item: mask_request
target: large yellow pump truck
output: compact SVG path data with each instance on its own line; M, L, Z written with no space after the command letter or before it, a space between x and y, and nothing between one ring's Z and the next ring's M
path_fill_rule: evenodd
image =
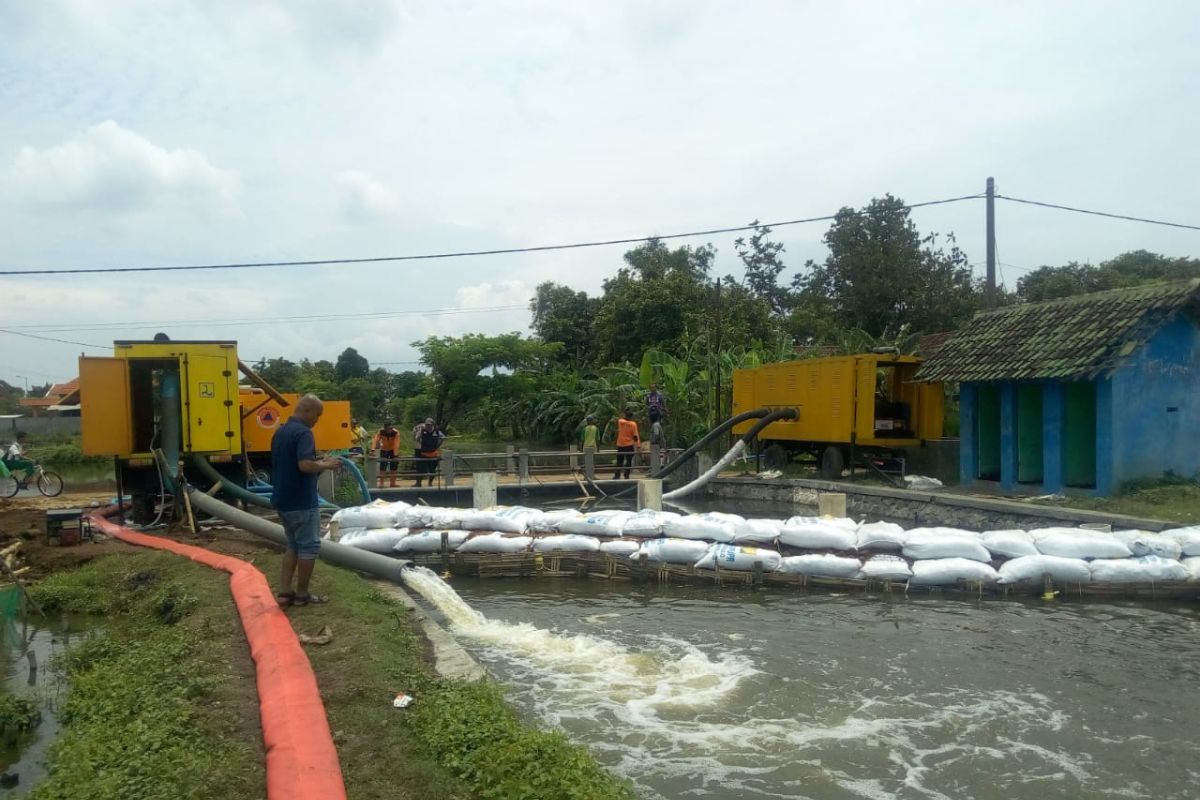
M172 341L161 334L152 341L116 341L112 357L81 357L79 361L82 447L83 454L113 457L119 489L131 496L135 521L148 522L164 484L155 452L160 452L172 471L184 457L204 457L225 478L243 486L263 475L260 468L269 463L270 440L276 428L285 421L298 395L281 394L239 360L235 341ZM325 400L325 412L313 432L319 450L347 449L351 441L349 402ZM247 387L238 386L243 376L251 384Z
M794 408L798 413L797 419L770 423L757 437L769 464L776 467L803 453L817 457L821 477L832 481L841 477L846 467L863 466L903 472L906 450L942 436L944 408L943 385L934 383L917 383L912 380L921 364L921 358L890 353L866 353L776 363L733 372L733 414L763 407L771 409ZM752 420L733 427L734 433L744 433L753 424Z

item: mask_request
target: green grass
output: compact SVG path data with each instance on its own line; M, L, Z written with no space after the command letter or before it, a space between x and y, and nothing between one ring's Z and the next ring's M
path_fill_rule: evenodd
M79 797L197 798L262 797L262 756L252 669L247 675L245 644L223 574L167 553L101 558L75 571L55 574L34 587L35 597L49 609L105 615L104 632L72 650L65 664L71 690L63 710L64 733L52 749L49 777L31 795L37 800ZM429 666L425 643L406 609L352 572L318 564L313 590L333 597L331 604L290 609L289 616L298 632L314 633L327 624L335 634L330 645L306 647L322 694L351 800L434 800L454 798L602 800L633 797L632 791L560 734L530 729L509 709L495 684L438 679ZM274 581L279 554L233 543L221 549L248 557ZM399 690L415 696L414 705L396 710L391 701Z
M1070 507L1193 524L1200 523L1200 482L1169 476L1157 481L1139 482L1127 485L1117 494L1108 498L1076 497L1069 496L1063 504Z

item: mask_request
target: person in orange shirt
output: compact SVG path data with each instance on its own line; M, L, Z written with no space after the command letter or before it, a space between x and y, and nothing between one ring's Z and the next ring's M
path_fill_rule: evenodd
M633 414L631 410L627 408L618 421L618 427L616 442L618 452L615 472L613 478L615 480L621 477L622 467L624 470L624 478L629 479L635 451L640 444L640 438L636 421L632 419Z
M379 488L383 487L385 478L389 480L391 488L396 486L397 469L399 463L397 459L400 439L400 433L393 425L390 420L386 420L381 430L375 435L373 442L373 448L378 451L380 471L378 481Z

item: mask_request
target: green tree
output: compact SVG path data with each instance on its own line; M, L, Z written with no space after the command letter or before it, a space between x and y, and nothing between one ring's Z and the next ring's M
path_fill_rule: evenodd
M600 301L595 298L589 298L587 294L553 282L544 282L537 287L536 294L530 305L532 316L531 326L537 337L544 342L560 342L563 346L559 358L564 364L581 365L590 363L595 359L597 348L593 327L593 320Z
M260 360L253 368L256 373L278 390L282 392L295 392L300 378L300 369L298 365L283 357Z
M740 237L735 240L735 250L744 267L745 274L744 285L752 295L765 301L776 316L783 316L792 304L791 291L779 284L779 277L786 268L781 257L785 247L781 243L772 241L769 236L772 231L770 227L760 225L757 219L753 221L754 233L748 238Z
M1184 258L1171 258L1144 250L1136 250L1119 255L1096 266L1074 262L1059 266L1042 266L1018 279L1017 294L1022 301L1034 302L1071 296L1091 292L1133 286L1155 281L1184 279L1200 277L1200 259Z
M798 276L795 285L814 310L826 304L831 317L841 329L859 328L872 336L895 335L904 326L919 333L953 329L982 305L982 285L973 277L965 254L954 244L953 236L948 237L949 251L939 248L936 233L922 237L915 227L902 200L887 194L861 210L842 208L823 239L831 252L823 264L808 262L808 273Z
M367 378L370 372L370 366L368 360L357 352L354 347L347 347L337 358L334 370L334 376L337 381L342 382L355 378Z

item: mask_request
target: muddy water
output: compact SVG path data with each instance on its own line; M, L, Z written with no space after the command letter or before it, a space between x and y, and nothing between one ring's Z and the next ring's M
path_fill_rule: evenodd
M1200 608L1185 604L977 601L942 596L889 600L856 596L628 586L576 580L488 581L455 579L454 586L481 617L452 611L460 637L507 687L511 700L532 719L567 732L650 798L977 798L1116 797L1195 798L1200 791Z

